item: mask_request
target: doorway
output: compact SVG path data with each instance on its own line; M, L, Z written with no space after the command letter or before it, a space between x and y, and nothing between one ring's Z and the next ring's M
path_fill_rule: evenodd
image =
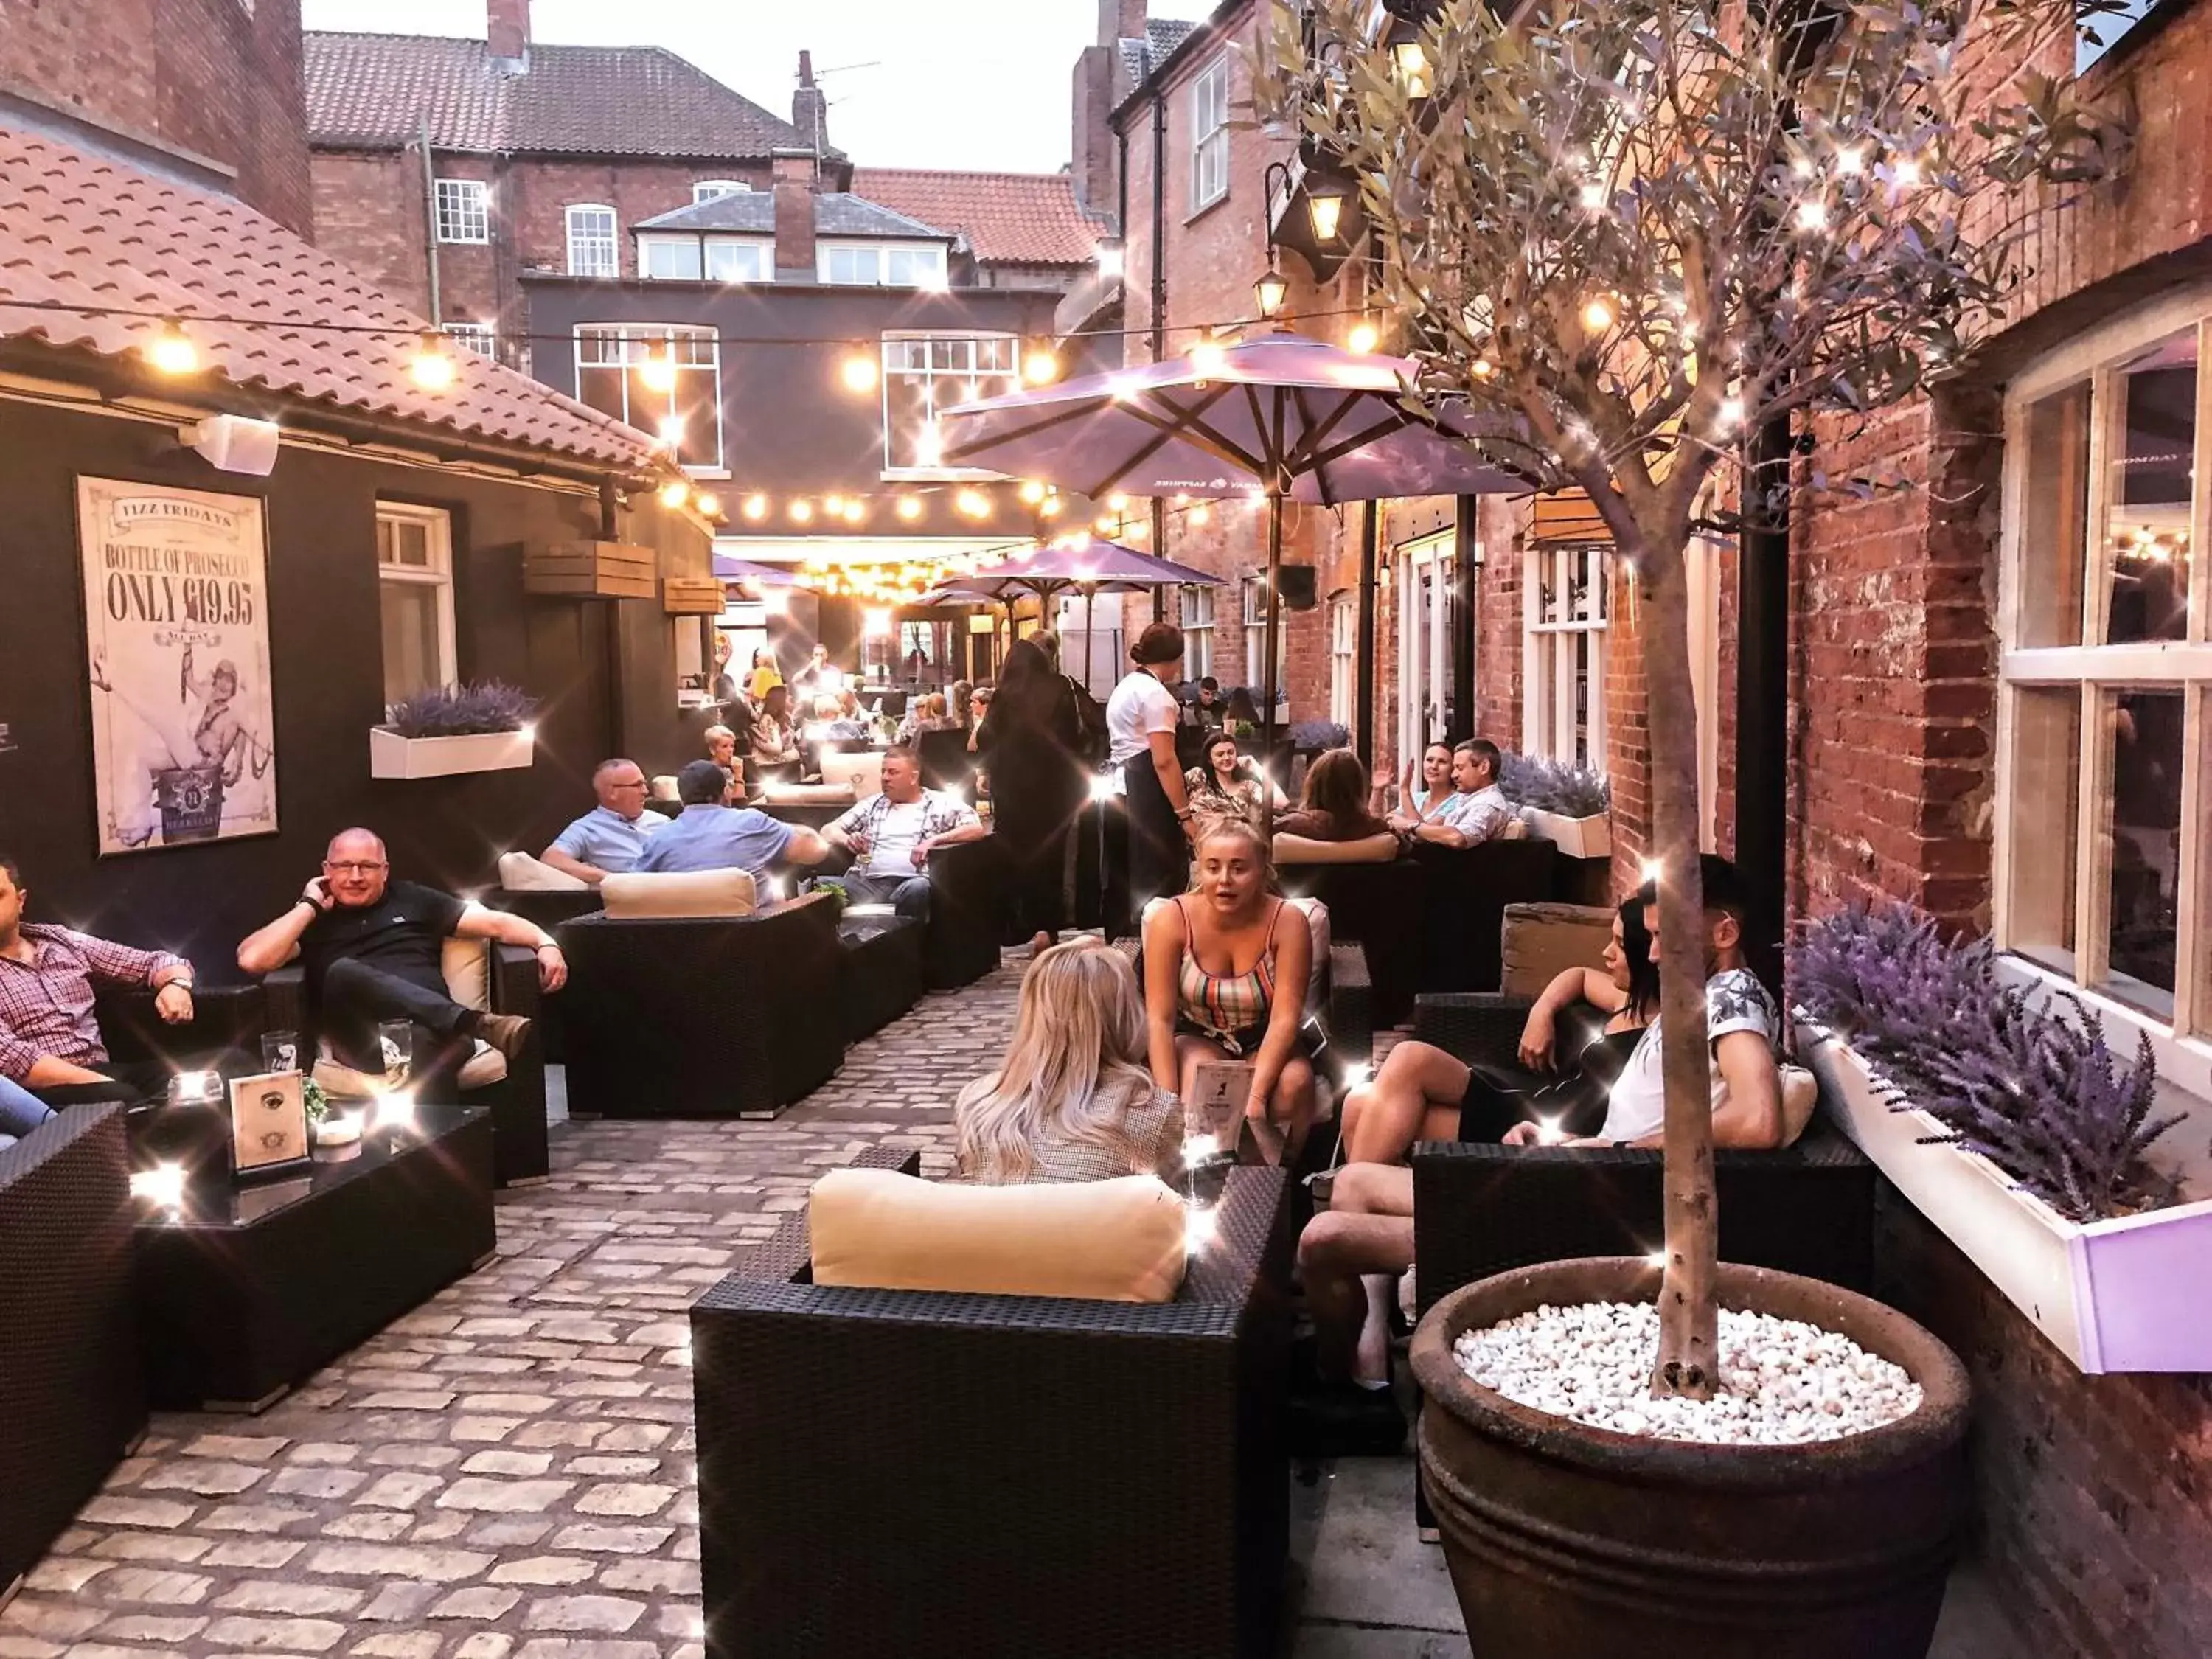
M1430 743L1449 738L1453 718L1449 623L1454 574L1454 532L1448 531L1403 544L1397 552L1395 582L1398 597L1398 769Z

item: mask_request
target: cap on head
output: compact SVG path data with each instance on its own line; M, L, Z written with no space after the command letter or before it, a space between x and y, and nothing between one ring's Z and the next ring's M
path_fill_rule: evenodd
M685 805L720 805L725 800L730 784L730 775L724 768L709 760L699 760L687 763L678 775L678 794L679 801Z

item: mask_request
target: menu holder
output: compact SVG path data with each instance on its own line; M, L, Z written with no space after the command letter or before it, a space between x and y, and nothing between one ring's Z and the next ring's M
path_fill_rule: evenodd
M1249 1062L1202 1061L1194 1067L1193 1086L1185 1103L1185 1136L1212 1135L1221 1155L1234 1157L1243 1132L1244 1109L1249 1095L1255 1068Z
M233 1173L238 1182L254 1182L304 1171L311 1167L311 1143L301 1072L261 1073L236 1079L229 1083Z

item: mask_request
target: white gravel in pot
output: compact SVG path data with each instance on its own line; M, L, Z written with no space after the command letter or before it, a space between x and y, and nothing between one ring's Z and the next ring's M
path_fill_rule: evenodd
M1922 1402L1922 1391L1902 1368L1841 1335L1808 1323L1763 1314L1723 1310L1718 1316L1722 1386L1710 1401L1652 1397L1649 1384L1659 1343L1658 1310L1650 1304L1593 1303L1567 1306L1545 1305L1501 1323L1460 1335L1454 1357L1471 1379L1522 1405L1620 1433L1711 1443L1781 1444L1828 1440L1872 1430L1911 1414Z

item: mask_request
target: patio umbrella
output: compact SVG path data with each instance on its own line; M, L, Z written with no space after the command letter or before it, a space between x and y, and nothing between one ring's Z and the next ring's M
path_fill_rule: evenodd
M1409 359L1356 353L1285 330L1227 343L1204 341L1186 356L957 406L940 418L944 463L1036 478L1093 498L1115 491L1146 496L1264 497L1268 513L1264 737L1271 750L1274 732L1283 500L1324 505L1407 495L1526 492L1535 486L1483 455L1473 441L1510 432L1449 431L1403 403L1416 368Z
M1221 579L1206 572L1084 533L1064 537L962 579L962 589L992 591L1003 597L1027 591L1044 601L1070 586L1080 588L1086 600L1085 683L1089 684L1093 631L1091 623L1096 593L1149 591L1169 586L1221 586Z

